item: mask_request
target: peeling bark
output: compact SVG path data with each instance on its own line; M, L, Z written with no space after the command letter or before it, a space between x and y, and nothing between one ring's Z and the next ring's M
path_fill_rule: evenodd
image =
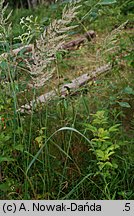
M11 54L15 56L16 56L21 52L23 52L23 54L30 52L32 52L34 49L34 45L32 44L28 44L30 45L26 45L13 50L12 50L8 53L4 53L0 55L0 58L7 58L9 54Z
M32 109L36 108L36 105L44 103L42 104L44 104L54 99L58 96L62 97L66 97L68 94L72 95L77 92L77 91L80 87L84 85L95 78L104 73L110 71L110 70L112 67L110 63L109 63L105 65L101 67L100 67L93 71L89 73L84 74L80 76L73 80L72 81L71 83L65 84L59 89L53 90L36 98L36 100L33 100L26 104L21 106L18 112L23 113L28 113L30 114Z
M62 45L61 49L70 50L74 49L76 47L77 49L80 45L85 43L87 39L89 41L95 37L96 37L96 35L94 31L93 30L89 30L91 31L86 32L83 36L69 42Z

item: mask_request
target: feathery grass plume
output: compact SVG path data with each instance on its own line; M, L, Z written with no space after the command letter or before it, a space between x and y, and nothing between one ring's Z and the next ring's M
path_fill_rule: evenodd
M36 76L36 79L33 80L37 83L40 80L45 76L45 73L44 68L45 70L49 64L54 60L57 52L61 47L62 49L62 45L65 41L65 39L68 35L66 34L71 30L77 27L77 25L71 25L72 20L76 17L76 16L78 12L77 10L82 6L79 4L77 4L81 1L71 1L63 10L61 19L52 21L52 23L45 29L40 38L36 40L36 45L35 49L33 53L34 62L34 66L29 64L28 65L30 69L30 74Z
M8 39L11 29L11 23L8 23L9 19L11 15L12 11L10 11L10 13L6 16L5 17L5 13L7 9L8 5L7 3L4 7L4 4L5 0L0 0L0 42L7 42L7 37Z
M10 12L6 17L5 13L7 9L8 5L8 4L4 6L4 1L6 0L0 0L0 44L1 48L7 52L7 50L8 52L10 48L9 47L9 41L11 30L11 23L9 23L9 19L11 15L12 11L10 11ZM6 54L4 55L0 55L0 62L6 59ZM2 73L1 67L0 68L0 77Z
M97 54L99 57L99 55L104 56L105 59L105 54L107 53L111 54L116 52L120 49L120 44L119 46L121 34L123 33L124 26L126 25L128 21L127 21L123 23L117 28L112 31L111 32L111 33L107 35L104 39L102 45L103 43L102 47Z

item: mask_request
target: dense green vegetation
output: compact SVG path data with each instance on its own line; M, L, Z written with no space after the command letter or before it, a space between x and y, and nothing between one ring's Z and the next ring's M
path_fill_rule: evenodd
M0 199L7 199L127 199L134 199L134 87L134 75L133 32L133 12L134 6L133 1L97 0L85 1L83 0L78 3L72 4L67 1L59 1L55 4L39 5L34 8L28 8L10 4L14 2L9 0L9 7L2 6L2 0L0 0L0 102ZM111 69L106 73L96 77L72 93L68 92L67 97L62 97L58 91L57 96L43 104L34 104L29 113L25 110L22 114L19 108L26 103L37 98L40 95L56 89L59 90L62 85L69 82L79 76L86 73L90 73L97 68L108 63L111 65ZM57 48L60 42L73 40L91 29L95 30L96 36L93 40L84 42L86 43L70 51L62 51ZM66 5L73 19L66 18L62 28L63 33L60 38L56 34L59 29L56 29L57 22L53 23L54 20L63 20L62 13ZM37 59L32 60L32 54L21 51L16 55L13 54L12 50L28 44L34 44L35 51ZM43 85L38 88L32 84L44 79L46 74L47 78ZM46 28L46 33L42 41L41 36ZM63 37L65 32L68 37ZM67 23L66 27L63 26Z

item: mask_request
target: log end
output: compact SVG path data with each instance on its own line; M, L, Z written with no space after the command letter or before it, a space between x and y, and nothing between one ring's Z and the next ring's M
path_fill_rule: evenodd
M88 39L89 40L90 40L96 37L96 34L94 30L91 30L87 32L83 35Z

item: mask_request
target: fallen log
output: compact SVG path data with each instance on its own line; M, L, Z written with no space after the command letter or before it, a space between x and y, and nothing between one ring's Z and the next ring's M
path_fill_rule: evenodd
M19 110L18 108L18 112L23 113L31 113L31 109L32 110L37 107L35 106L41 103L42 105L42 103L44 104L57 97L58 96L62 97L66 97L68 94L68 93L72 95L82 86L84 85L95 78L104 73L110 71L110 70L112 67L110 63L109 63L105 65L101 67L100 67L93 71L89 73L84 74L80 76L73 80L72 81L71 83L65 84L60 88L55 90L53 90L45 94L43 94L35 99L26 104L21 106Z
M96 37L96 35L94 31L92 30L91 30L87 32L82 36L76 39L62 45L61 48L61 49L70 50L74 49L75 48L79 48L80 45L85 43L87 39L89 41L95 37Z
M12 56L17 56L18 54L22 52L24 54L30 52L32 52L34 49L34 45L33 44L29 44L29 45L22 46L18 48L12 50L8 53L4 53L0 55L0 58L7 58L9 54L14 55Z

